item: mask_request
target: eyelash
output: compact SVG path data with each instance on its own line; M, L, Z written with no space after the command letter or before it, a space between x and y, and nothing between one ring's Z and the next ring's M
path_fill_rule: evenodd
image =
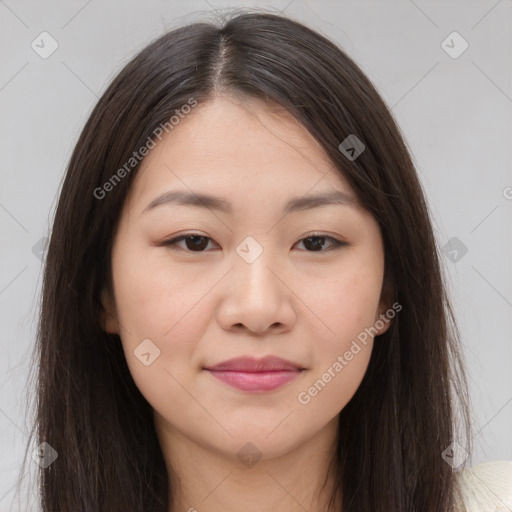
M330 236L319 234L312 234L300 239L299 242L310 239L323 239L331 241L331 247L325 250L315 251L304 251L306 252L315 253L330 252L328 251L339 249L350 244L346 242L338 240ZM189 238L197 237L210 240L214 240L211 238L198 233L188 233L172 239L166 240L157 245L168 247L173 250L178 250L178 243ZM209 252L204 250L196 251L180 248L186 252L193 253L200 253Z

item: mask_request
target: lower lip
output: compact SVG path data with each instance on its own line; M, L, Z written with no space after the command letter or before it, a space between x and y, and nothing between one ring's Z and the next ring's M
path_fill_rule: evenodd
M294 371L288 371L251 372L231 371L222 371L206 370L211 374L218 379L233 387L244 391L257 392L266 392L274 390L286 384L298 376L301 372L300 370Z

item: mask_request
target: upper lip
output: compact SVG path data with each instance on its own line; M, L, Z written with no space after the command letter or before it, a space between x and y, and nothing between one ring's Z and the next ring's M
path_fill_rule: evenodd
M258 359L248 356L234 358L220 363L213 366L205 367L206 370L225 371L256 372L283 371L296 371L306 369L299 364L274 356L268 356Z

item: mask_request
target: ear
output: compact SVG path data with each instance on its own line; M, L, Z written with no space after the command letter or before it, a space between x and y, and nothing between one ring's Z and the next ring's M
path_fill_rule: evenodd
M380 300L382 301L379 304L379 308L375 318L374 327L377 331L375 336L379 336L385 333L388 329L391 324L392 320L386 313L389 309L387 301Z
M120 334L119 329L118 317L112 292L107 288L109 287L104 287L101 293L101 301L102 307L100 323L102 328L108 333L113 334Z
M376 337L385 333L389 328L393 320L392 320L396 314L394 303L392 307L392 299L394 290L389 278L385 277L380 300L374 323L374 327L377 331ZM402 308L400 307L398 311Z

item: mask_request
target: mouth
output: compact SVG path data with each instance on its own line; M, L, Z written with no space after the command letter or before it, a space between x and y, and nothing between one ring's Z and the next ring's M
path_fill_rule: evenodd
M272 356L268 356L259 360L249 357L238 358L229 360L211 367L205 367L204 369L217 379L234 388L244 391L259 393L267 392L275 390L285 385L300 375L306 369L299 364Z
M268 392L279 388L286 384L298 376L303 370L290 371L252 372L230 371L222 371L206 370L212 375L221 381L231 386L240 390L254 392Z

